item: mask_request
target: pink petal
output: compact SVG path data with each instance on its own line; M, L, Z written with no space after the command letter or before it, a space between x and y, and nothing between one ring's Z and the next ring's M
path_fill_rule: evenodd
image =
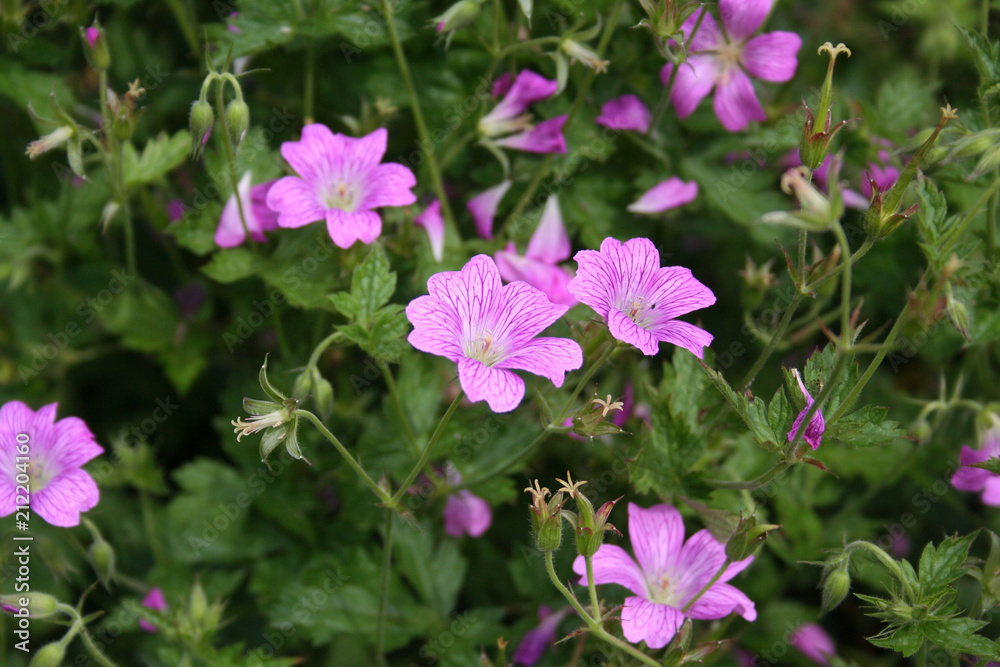
M745 594L729 584L717 582L696 601L689 611L689 615L693 618L703 620L724 618L734 611L748 621L754 621L756 617L755 605Z
M985 482L981 499L984 504L991 506L1000 506L1000 476L992 474Z
M595 585L610 584L617 584L627 588L636 594L644 596L648 595L648 588L642 571L633 559L619 546L608 544L602 544L592 558L592 563ZM581 577L578 583L582 586L587 585L586 567L585 560L582 556L577 556L573 564L573 571Z
M790 643L812 661L822 665L829 665L829 657L835 655L835 645L829 635L819 626L813 623L807 623L798 628L791 636Z
M71 527L80 524L80 513L92 509L99 502L99 489L91 476L81 469L76 468L64 471L52 480L44 487L31 495L31 509L51 525L63 527Z
M546 202L539 224L526 249L525 257L552 264L568 259L571 253L570 241L565 229L559 208L558 200L556 195L550 195Z
M338 209L330 209L325 212L328 232L335 245L344 249L349 248L355 241L359 240L365 244L371 244L381 233L381 220L378 214L369 210L361 210L349 212Z
M685 182L675 176L655 186L642 195L639 199L626 208L630 211L636 213L659 213L689 203L695 199L698 193L698 186L695 181Z
M453 537L460 537L464 532L473 537L479 537L489 528L492 518L491 510L488 503L467 490L461 490L448 497L443 513L446 533Z
M563 127L568 117L566 114L541 122L532 129L494 141L495 145L515 150L537 153L566 153L567 149L563 132Z
M551 380L556 387L561 387L566 373L580 368L583 363L583 355L579 344L568 338L535 338L518 347L516 352L496 364L496 368L502 368L527 371Z
M387 145L387 129L379 128L367 135L359 138L338 135L341 139L343 148L341 153L333 156L332 162L338 168L336 172L352 180L356 180L350 177L360 177L376 169L385 154ZM305 127L302 134L305 135Z
M664 319L671 319L714 304L716 300L714 293L706 286L695 278L690 270L683 267L661 267L656 271L655 280L648 295L649 300L657 304L657 310L660 317Z
M497 413L509 412L517 407L523 398L525 387L523 380L510 371L497 368L491 368L474 359L463 358L458 361L459 380L462 388L471 402L477 402L485 399L491 410Z
M632 643L646 642L650 649L659 649L664 647L673 639L684 620L684 616L678 609L662 604L658 604L639 597L627 597L621 612L622 628L625 638Z
M239 207L241 202L247 228L255 241L261 242L266 240L262 232L258 231L258 226L255 222L250 204L250 194L252 174L248 171L244 173L237 186L236 192L232 193L223 210L214 238L215 242L219 247L228 248L238 246L245 241L246 235L240 215ZM241 201L237 202L238 197Z
M895 166L889 165L883 167L877 163L869 163L865 176L867 177L862 179L861 190L866 198L866 206L871 197L872 191L870 180L874 180L877 186L883 191L887 190L893 186L898 179L900 174L899 170Z
M162 590L154 586L142 601L142 605L155 611L162 611L166 610L168 606Z
M523 70L518 75L510 89L503 98L482 120L487 123L515 118L525 111L530 105L554 94L558 88L558 82L547 79L529 70Z
M658 354L659 341L651 332L639 326L627 316L616 308L611 308L608 313L607 320L610 332L614 338L633 345L646 355L651 356Z
M953 475L950 481L957 490L964 491L979 491L983 489L990 478L995 475L984 469L971 467L971 464L982 462L990 458L989 454L981 450L976 450L964 445L961 450L960 459L961 466Z
M759 29L770 12L774 0L719 0L719 11L721 20L730 39L734 41L744 40Z
M601 114L595 119L595 123L617 130L629 130L644 133L648 132L651 120L651 113L644 103L635 95L629 94L608 101L602 105Z
M751 81L742 70L732 67L722 72L719 79L718 87L715 93L713 106L716 114L723 126L731 132L742 131L752 120L761 121L766 120L766 115L755 93Z
M815 450L820 446L822 436L825 430L825 421L821 411L817 410L813 416L803 435L803 439ZM802 423L810 409L813 403L813 399L811 395L807 390L797 369L793 371L796 377L800 389L806 399L806 408L801 411L793 423L791 430L787 434L788 441L792 442Z
M404 206L416 202L416 196L410 191L416 184L416 178L410 169L402 165L394 163L380 164L372 169L364 183L363 188L365 195L359 208L372 209L387 206Z
M512 87L514 80L513 75L509 72L505 72L499 76L494 80L491 92L494 98L499 98L506 94Z
M472 215L479 235L486 239L493 239L492 231L493 223L500 202L512 184L511 180L504 180L497 185L482 192L468 201L466 206Z
M797 54L802 44L801 38L796 33L781 31L774 31L753 38L745 45L742 58L742 63L749 74L764 81L784 83L790 80L795 74L797 67Z
M278 213L267 206L266 199L272 185L278 181L272 180L253 186L250 190L250 209L260 231L267 231L278 228Z
M66 417L55 422L52 435L53 439L47 455L50 461L57 462L62 469L79 468L92 459L102 454L104 450L96 441L94 435L83 421L76 417Z
M414 223L419 226L423 227L427 234L430 241L433 256L437 262L442 261L445 238L445 224L440 212L441 206L439 200L434 200L422 213L414 218Z
M266 199L267 206L278 213L278 225L287 228L297 228L324 219L326 210L319 202L313 189L298 177L284 177L272 185L267 194Z
M661 504L645 509L633 503L629 503L628 508L629 521L628 526L630 538L636 558L646 576L655 576L671 569L681 551L684 539L684 528L683 521L677 509L669 505Z
M495 339L504 341L510 346L509 351L513 354L552 324L568 310L568 306L551 303L541 291L523 282L514 282L502 287L502 299L497 303L484 302L484 313L489 312L494 322L493 334ZM499 282L499 273L491 259L490 264ZM488 260L488 256L480 255Z
M688 50L692 52L716 50L725 39L719 27L714 18L707 8L703 8L700 12L695 10L682 24L681 29L689 43ZM692 39L691 34L697 24L699 29Z
M494 257L501 276L506 282L523 281L543 292L548 299L553 303L571 306L578 302L568 290L568 286L572 277L561 267L557 265L551 265L540 261L518 256L512 243L506 249L495 253Z
M713 335L702 329L689 323L678 320L669 320L655 325L652 329L652 333L661 341L670 343L687 350L700 359L704 359L704 348L710 345L713 339Z
M848 188L842 188L841 195L844 206L860 210L866 210L870 204L870 195L867 197L856 191ZM867 189L870 191L870 184Z
M407 305L405 314L415 329L408 335L408 342L418 350L447 358L456 362L465 355L458 337L462 327L457 310L442 307L440 302L436 297L428 295L416 298Z
M315 123L303 127L302 138L298 141L284 142L281 147L282 156L302 179L310 183L326 183L332 180L336 165L345 149L343 135L335 134L325 125Z
M677 73L671 93L671 100L679 118L683 119L688 117L697 107L703 98L709 94L715 85L720 72L720 65L715 54L701 54L689 57L687 61L683 63ZM661 71L660 77L664 85L668 83L673 65L668 62Z

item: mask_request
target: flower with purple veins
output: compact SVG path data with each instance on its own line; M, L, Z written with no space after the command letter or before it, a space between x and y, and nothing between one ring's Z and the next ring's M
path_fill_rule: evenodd
M569 292L567 288L572 276L557 264L571 257L571 246L560 212L556 195L551 195L547 201L538 226L531 239L523 256L517 254L515 245L511 242L504 250L497 251L494 257L502 278L509 282L521 280L544 292L551 302L570 306L575 305L577 301Z
M379 164L386 151L387 132L383 127L359 139L332 133L326 126L318 123L304 126L301 141L284 142L281 147L282 156L299 175L284 177L273 184L267 195L267 205L279 214L278 224L282 227L297 228L324 218L331 239L339 247L346 249L359 240L366 245L372 243L381 233L381 218L373 209L389 206L405 206L417 201L411 190L417 182L410 168L394 163Z
M542 656L547 648L554 643L558 631L558 627L567 614L571 611L571 607L566 607L554 613L547 605L540 605L538 610L539 624L533 629L526 633L514 654L512 661L513 665L534 665Z
M445 225L444 220L441 214L441 207L440 200L435 199L431 204L426 207L422 213L414 218L414 223L424 229L429 239L433 256L437 262L442 262L445 237Z
M629 530L635 561L622 548L612 544L603 544L592 559L595 585L614 583L628 588L634 595L627 597L621 613L623 635L632 643L646 642L650 649L660 649L670 642L686 618L705 620L724 618L734 611L750 622L756 619L755 605L744 593L727 583L752 562L753 556L730 564L716 581L712 579L726 561L725 546L716 540L706 528L684 541L684 525L679 511L665 503L645 509L629 502ZM574 571L581 576L580 585L587 585L585 558L578 556L573 565ZM709 587L685 610L693 598L710 583Z
M981 499L984 504L992 506L1000 506L1000 475L981 468L974 467L973 464L983 462L993 458L1000 457L1000 425L996 425L984 432L982 449L977 450L964 445L961 450L960 459L961 468L956 471L951 479L951 483L958 491L981 492Z
M791 636L790 643L806 657L816 663L824 666L829 665L829 657L835 655L835 645L829 635L818 625L814 623L807 623L798 628Z
M243 211L247 227L254 242L266 242L264 232L278 228L278 214L266 205L268 191L276 181L270 181L252 186L252 174L248 171L242 177L237 187L237 192L233 193L224 207L214 239L218 247L229 248L239 246L246 240L246 233L240 217L240 209L236 199L238 195Z
M142 606L158 612L165 611L168 607L163 591L159 587L154 587L145 597L142 601ZM150 633L155 633L158 631L155 625L144 619L139 619L138 623L143 630Z
M500 202L511 186L512 181L504 180L497 185L478 194L469 200L466 205L474 220L477 232L481 237L491 241L493 237L492 227Z
M698 196L698 185L695 181L685 182L675 176L661 182L646 192L636 201L628 206L627 210L634 213L651 214L664 212L691 202Z
M796 33L776 31L752 37L770 13L773 0L719 0L719 8L722 24L721 30L713 17L704 9L689 16L682 26L691 55L677 71L670 97L679 118L687 118L704 98L715 88L713 107L722 125L731 132L741 131L752 121L766 121L766 115L757 97L748 74L756 78L771 82L784 83L793 77L797 67L797 53L803 41ZM673 72L673 64L667 63L661 71L661 81L667 86ZM695 25L700 21L700 25L692 37Z
M31 510L50 524L63 527L77 526L80 522L80 513L95 508L100 496L98 486L90 475L81 468L86 462L103 453L103 448L97 444L91 431L81 419L72 416L56 421L57 404L53 403L42 407L36 412L20 401L11 401L0 407L0 516L7 516L15 512L17 505L17 477L21 474L28 475L31 492ZM26 455L19 449L20 445L26 447Z
M803 435L803 439L815 450L820 446L822 437L825 430L825 421L821 411L817 409ZM793 373L806 401L806 406L799 414L794 421L791 429L786 435L789 442L793 441L802 423L813 404L814 400L806 388L798 370L793 368Z
M607 321L610 332L618 340L634 345L647 355L656 355L661 340L687 349L702 359L705 347L711 343L713 336L705 330L674 318L715 303L715 297L710 289L693 277L691 270L681 267L660 267L659 254L654 244L647 238L634 238L623 244L610 236L602 242L600 251L584 250L577 252L574 258L578 264L578 272L568 286L569 291L581 302L591 307Z
M487 255L476 255L459 271L440 272L428 278L428 295L415 298L406 308L407 317L414 327L407 340L418 350L445 357L458 364L458 376L461 387L471 402L485 400L494 412L507 412L519 406L525 391L524 381L511 370L523 370L548 378L558 387L562 386L566 372L580 368L583 361L582 350L576 342L567 338L536 337L568 310L568 306L551 303L541 291L523 282L502 285L499 272L493 260Z
M626 130L638 132L644 134L648 132L651 121L651 113L644 103L635 95L628 94L605 102L601 108L601 114L594 120L598 124L616 130Z

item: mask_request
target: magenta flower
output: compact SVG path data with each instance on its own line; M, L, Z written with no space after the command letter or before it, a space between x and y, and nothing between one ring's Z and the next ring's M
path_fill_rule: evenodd
M814 450L818 449L821 443L822 436L825 430L825 421L821 411L817 410L806 429L803 438ZM792 442L802 422L805 418L814 401L811 395L807 390L797 369L792 369L799 386L806 400L806 406L799 414L794 421L791 429L787 435L788 441Z
M797 67L797 53L803 41L796 33L776 31L749 38L764 22L772 7L773 0L718 0L723 31L706 9L693 14L681 25L692 54L677 72L671 97L678 116L683 119L691 114L702 99L715 89L713 108L722 125L731 132L741 131L753 120L762 121L767 118L747 74L769 82L786 82L793 77ZM674 66L668 62L661 71L661 81L667 86ZM692 38L692 31L702 13L701 25Z
M660 267L659 253L652 242L645 238L632 239L623 244L610 236L602 242L600 251L584 250L577 252L574 258L578 264L578 274L570 281L568 289L579 301L591 307L607 321L611 334L617 339L636 346L646 355L656 355L659 340L681 346L703 359L703 348L711 343L713 336L701 328L673 318L715 304L715 297L711 290L693 277L690 270L682 267Z
M576 300L567 289L572 276L557 263L570 258L571 250L570 241L566 232L559 209L557 197L552 194L547 201L537 229L530 240L524 256L518 255L515 246L512 242L503 250L497 251L494 257L501 276L506 282L523 281L545 293L551 302L570 306L575 305Z
M460 490L448 497L443 513L445 528L445 532L452 537L461 537L464 532L473 537L479 537L488 529L492 521L492 514L490 506L486 501L467 490ZM454 487L460 485L463 478L454 465L449 462L445 466L444 471L448 485Z
M567 153L567 148L562 131L568 116L563 115L544 121L519 133L494 141L494 145L521 151L537 153Z
M414 327L407 340L418 350L445 357L457 363L459 383L471 402L486 400L493 412L505 412L515 409L522 399L525 389L524 381L510 370L523 370L548 378L558 387L562 385L565 373L581 367L583 360L582 350L575 341L563 338L535 337L568 310L568 306L551 303L542 292L521 281L502 286L498 268L488 255L476 255L460 271L436 273L428 281L428 295L415 298L406 308L407 317Z
M979 451L963 445L961 450L960 459L961 468L956 471L951 479L951 483L957 490L972 492L982 492L981 499L984 504L992 506L1000 506L1000 475L971 465L978 463L1000 456L1000 427L996 426L985 431L983 438L983 447Z
M514 81L514 76L509 72L505 72L497 77L494 81L492 86L491 93L494 98L499 98L505 95L512 88Z
M791 636L790 643L812 661L824 666L829 665L829 657L835 655L835 645L829 635L818 625L814 623L807 623L798 628Z
M154 587L145 597L142 601L142 606L158 612L165 611L168 607L163 591L159 587ZM144 619L139 619L138 623L142 629L150 633L158 632L156 626Z
M598 124L616 130L629 130L645 134L649 129L651 118L651 113L644 103L635 95L627 94L604 103L601 109L601 114L594 120Z
M251 187L252 175L248 170L242 177L237 187L237 192L233 193L224 207L214 239L218 247L229 248L239 246L247 239L240 217L240 212L237 200L237 195L242 205L247 227L254 242L265 242L266 238L263 232L278 228L278 214L268 207L266 201L269 190L276 181L265 182Z
M509 180L504 180L497 185L482 192L475 196L467 202L466 206L472 215L476 226L477 232L481 237L489 240L493 238L492 227L500 202L513 183Z
M890 163L891 155L885 150L880 150L878 154L879 162L875 162L869 163L865 176L862 180L861 185L862 192L869 201L873 191L873 185L883 192L891 188L899 178L900 174L900 170Z
M428 236L434 258L438 262L442 261L445 238L445 225L444 220L441 214L441 205L439 200L435 199L422 213L414 218L414 223L419 226L423 227Z
M660 649L670 642L685 619L719 619L735 612L748 621L756 620L755 604L742 592L727 583L753 561L752 557L730 564L719 578L694 603L688 611L681 611L697 593L708 584L726 560L725 547L706 530L701 530L684 542L684 525L680 514L674 507L664 504L645 509L629 502L629 524L630 538L636 561L617 545L604 544L592 558L595 584L614 583L628 588L635 594L626 598L621 614L623 632L626 639L634 644L645 640L650 649ZM581 577L579 584L587 585L585 559L579 555L572 566Z
M559 87L555 80L549 80L529 70L522 70L512 83L501 101L479 121L480 132L487 137L492 137L519 131L526 129L530 123L531 117L525 113L530 105L553 95ZM499 88L495 86L494 90L502 90L505 84L501 83L502 77L498 80Z
M406 167L395 163L379 164L386 150L387 132L381 127L365 137L354 138L332 133L326 126L318 123L304 126L301 141L283 142L281 154L299 175L285 177L274 183L267 195L267 205L279 213L278 223L282 227L300 227L325 218L330 237L337 246L348 249L357 239L366 245L371 243L381 234L381 218L373 209L388 206L402 206L414 203L416 199L410 189L416 185L415 175Z
M14 513L18 504L18 485L23 483L26 475L30 492L30 510L52 525L64 527L77 526L80 521L80 513L94 508L99 500L99 490L93 478L81 468L86 462L103 453L90 430L80 418L68 417L56 421L57 403L46 405L36 412L20 401L11 401L0 407L0 518Z
M661 182L642 195L638 200L626 207L630 212L651 214L663 212L691 202L698 196L698 186L695 181L685 182L676 177L671 178Z
M539 622L538 626L526 633L514 654L512 661L514 665L534 665L542 656L547 648L555 641L559 625L571 609L567 607L553 613L547 605L540 605L538 610Z

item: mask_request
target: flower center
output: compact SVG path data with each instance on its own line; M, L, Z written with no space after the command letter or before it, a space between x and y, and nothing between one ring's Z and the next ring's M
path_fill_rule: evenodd
M719 59L723 65L722 72L734 67L740 66L742 60L743 50L743 44L740 42L731 42L722 38L717 48Z
M340 209L348 212L352 212L357 208L360 198L358 189L356 185L344 182L338 182L328 189L321 195L321 199L324 205L329 209Z
M651 601L661 604L677 607L679 602L677 592L671 585L670 577L664 572L647 580Z
M36 461L30 461L28 464L27 473L29 477L29 486L31 493L36 493L44 488L50 482L53 475L47 473L46 469Z
M643 328L647 328L652 322L652 315L657 306L655 302L651 303L647 303L645 298L639 296L624 299L624 307L618 308L636 324Z
M494 338L492 331L486 330L465 344L465 353L468 358L477 360L487 366L491 366L497 363L503 356L503 351L501 347Z

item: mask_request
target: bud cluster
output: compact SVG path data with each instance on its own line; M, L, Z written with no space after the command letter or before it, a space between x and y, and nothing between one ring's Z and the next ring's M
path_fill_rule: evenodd
M224 87L227 83L232 86L235 96L226 106L223 116L223 124L229 140L236 149L245 137L250 125L250 109L244 100L241 87L236 76L228 72L222 74L212 71L204 78L199 97L192 105L189 120L189 125L192 138L192 156L195 160L201 157L215 121L215 111L206 98L213 84ZM221 96L219 104L221 113Z

